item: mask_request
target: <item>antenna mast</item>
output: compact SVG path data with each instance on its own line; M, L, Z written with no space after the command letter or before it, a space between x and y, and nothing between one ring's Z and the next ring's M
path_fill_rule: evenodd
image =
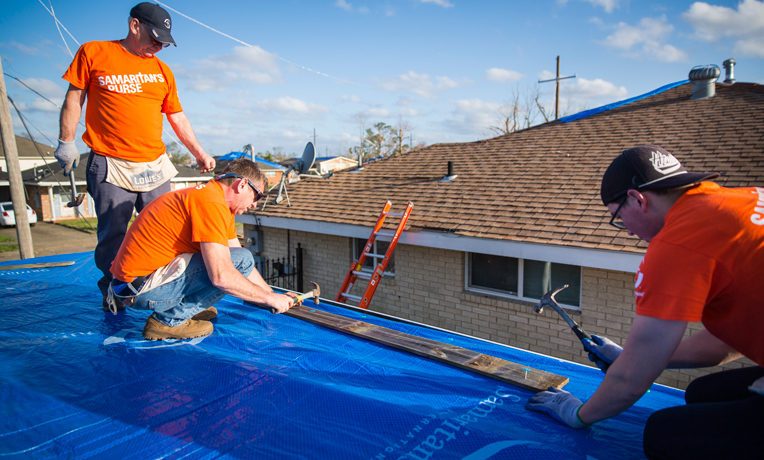
M555 120L559 119L559 92L560 80L574 78L577 76L574 74L570 76L560 77L560 58L559 54L556 58L556 77L552 79L542 80L538 80L538 83L542 83L554 81L556 82L555 107Z

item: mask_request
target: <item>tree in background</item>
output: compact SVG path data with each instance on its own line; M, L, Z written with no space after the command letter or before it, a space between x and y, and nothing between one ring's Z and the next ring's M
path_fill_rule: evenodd
M178 142L172 141L172 142L165 144L166 148L166 151L169 156L172 163L176 165L180 165L187 166L191 165L193 161L191 156L183 150Z
M410 150L411 146L406 141L406 137L411 137L411 130L408 124L400 120L397 128L391 126L384 122L378 122L374 124L372 128L363 129L363 120L359 119L363 135L360 144L349 148L348 153L351 157L357 159L362 162L371 158L386 157L402 153Z
M517 86L513 89L511 99L501 107L497 125L488 128L499 135L504 135L554 120L554 105L550 108L541 100L540 89L537 83L531 91L521 94L520 90ZM560 111L560 117L570 113L569 107Z

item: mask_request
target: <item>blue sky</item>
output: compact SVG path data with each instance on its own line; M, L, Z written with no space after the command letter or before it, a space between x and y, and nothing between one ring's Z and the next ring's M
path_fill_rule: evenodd
M537 84L538 80L554 77L556 55L561 56L561 76L577 75L561 83L561 112L568 114L645 93L662 85L685 79L694 65L717 64L734 56L737 81L764 83L764 1L538 0L534 1L452 0L327 0L233 1L162 0L173 19L173 35L178 45L157 53L172 68L178 82L180 99L202 145L211 155L222 155L250 143L259 151L273 150L299 154L316 133L318 155L342 154L358 143L361 131L381 121L391 125L406 124L413 144L472 141L492 137L516 94L522 101L539 89L541 101L554 110L554 83ZM78 45L64 29L59 33L49 8L77 42L124 38L129 10L137 1L3 0L0 12L0 53L4 70L60 105L67 86L61 77ZM52 145L58 137L58 108L40 98L13 79L6 77L7 92L31 123L34 137ZM14 129L18 135L24 131L14 114Z

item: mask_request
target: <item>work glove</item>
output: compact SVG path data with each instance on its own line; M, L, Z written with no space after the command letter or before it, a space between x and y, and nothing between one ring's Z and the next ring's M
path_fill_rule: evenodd
M526 405L526 409L545 413L551 416L560 422L573 428L580 429L588 426L578 417L578 411L583 404L580 400L568 392L551 386L548 390L540 392L531 397Z
M592 335L590 340L588 339L584 339L584 344L590 361L594 362L599 369L606 373L608 368L618 357L622 351L622 348L614 342L607 338Z
M59 139L59 143L54 153L54 156L63 170L65 176L68 176L71 170L77 167L80 155L75 145L74 141L69 142L63 141Z

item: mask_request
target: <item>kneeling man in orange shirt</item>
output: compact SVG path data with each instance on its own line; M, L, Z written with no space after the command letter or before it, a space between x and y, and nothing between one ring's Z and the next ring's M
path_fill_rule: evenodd
M141 212L130 227L111 267L114 278L109 287L108 303L114 313L123 306L154 311L144 326L143 335L147 340L183 339L210 335L214 329L210 320L218 314L213 305L226 294L269 307L279 314L287 311L293 303L292 296L274 292L255 268L253 256L249 250L241 247L236 236L234 216L245 212L261 198L266 185L266 178L253 161L240 159L229 164L221 175L206 184L167 193L155 199Z

